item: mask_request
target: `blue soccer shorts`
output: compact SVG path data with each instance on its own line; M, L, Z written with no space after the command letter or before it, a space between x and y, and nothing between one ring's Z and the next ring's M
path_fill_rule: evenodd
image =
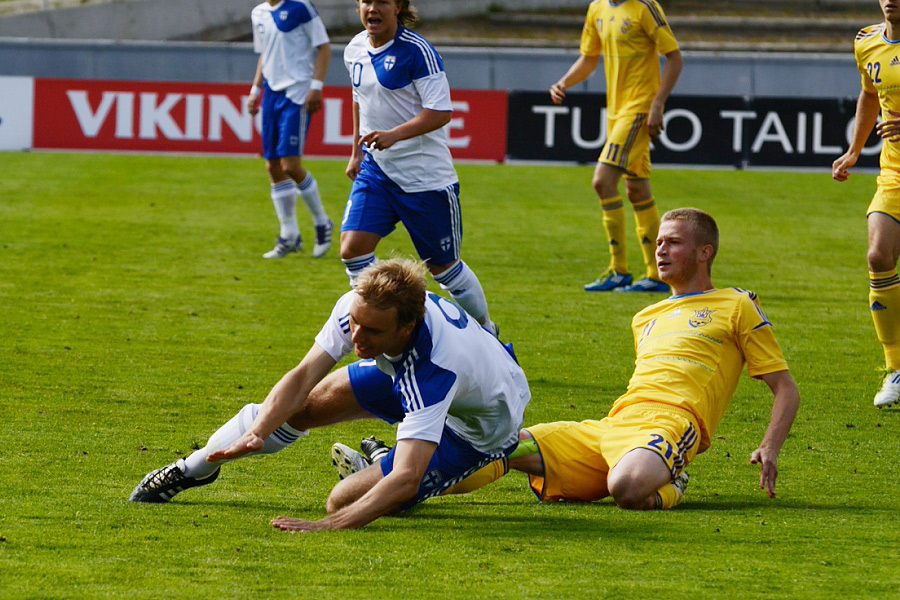
M400 508L404 510L440 493L486 465L509 454L515 448L516 443L503 452L485 453L474 448L445 425L441 439L430 461L416 495L402 504ZM403 419L404 413L401 400L394 391L392 378L378 369L374 360L364 359L347 365L352 389L360 405L374 415L390 423L396 423ZM385 476L392 471L396 446L379 462Z
M459 182L440 190L411 193L403 190L384 173L369 154L365 153L360 172L354 181L346 207L341 227L342 231L356 230L372 232L384 237L394 230L397 222L403 222L421 259L430 264L442 265L458 261L462 234L461 209L459 199Z
M310 121L310 116L304 105L297 104L290 100L283 91L279 92L271 90L266 82L262 100L262 153L265 158L272 159L287 156L302 156L305 144Z

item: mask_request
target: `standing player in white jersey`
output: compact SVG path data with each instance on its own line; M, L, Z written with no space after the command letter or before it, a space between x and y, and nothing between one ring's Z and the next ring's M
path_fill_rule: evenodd
M354 37L344 51L344 61L350 75L353 92L353 148L346 172L354 182L344 214L341 230L341 256L352 282L365 267L375 262L375 250L381 238L392 232L399 220L405 225L419 254L436 280L471 315L496 334L496 327L491 320L483 287L474 272L459 256L462 231L459 197L459 184L443 127L451 120L452 110L449 88L441 57L431 44L420 35L406 27L415 21L415 11L408 0L358 0L359 13L365 30Z
M254 50L260 55L247 104L250 114L255 115L262 107L262 129L263 151L271 183L271 195L280 224L280 231L274 248L265 254L264 258L279 258L302 248L303 242L296 217L296 206L298 190L313 216L316 235L313 257L322 257L331 245L333 222L325 212L315 178L301 163L310 116L321 108L323 83L331 56L330 41L323 23L312 3L307 0L268 0L256 6L251 13Z
M488 464L509 455L515 447L530 393L523 369L518 364L510 346L503 344L452 301L427 291L424 265L410 259L390 259L368 267L358 278L355 289L341 296L304 359L275 385L263 404L248 404L209 438L206 446L187 457L149 473L132 492L130 500L144 502L166 502L182 490L215 482L222 462L245 456L279 451L313 428L353 419L378 417L392 423L399 422L396 446L376 465L345 478L332 490L327 503L328 516L316 522L279 516L272 524L282 529L305 530L360 527L382 515L406 508L438 494ZM361 359L326 376L339 360L353 350Z

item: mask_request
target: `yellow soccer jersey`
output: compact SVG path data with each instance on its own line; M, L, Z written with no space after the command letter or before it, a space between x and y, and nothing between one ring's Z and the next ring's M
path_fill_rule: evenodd
M884 35L885 23L864 27L857 35L854 45L856 61L861 74L862 88L868 92L877 93L882 113L882 119L892 118L887 109L900 110L900 41L890 41ZM880 165L882 169L888 168L900 172L900 143L884 141L880 157Z
M709 447L711 439L737 386L745 360L751 377L784 370L788 368L769 321L758 305L755 294L737 287L672 297L643 309L634 318L632 323L636 352L636 367L625 394L614 403L610 416L627 406L646 401L658 402L677 406L690 411L696 416L701 429L700 452Z
M596 0L589 6L581 40L581 53L589 57L603 54L607 91L607 108L610 118L627 113L647 113L659 88L661 76L659 54L666 54L678 49L678 44L662 10L656 0Z

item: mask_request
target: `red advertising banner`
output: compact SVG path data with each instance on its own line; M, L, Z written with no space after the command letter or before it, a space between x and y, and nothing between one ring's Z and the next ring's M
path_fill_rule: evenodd
M238 83L213 83L35 78L33 147L38 148L234 153L260 153L259 121L246 111L247 84ZM499 90L453 90L454 115L447 127L452 154L457 158L503 160L506 154L507 91ZM324 109L312 119L305 154L312 156L348 156L352 136L351 93L349 86L327 86L324 91Z

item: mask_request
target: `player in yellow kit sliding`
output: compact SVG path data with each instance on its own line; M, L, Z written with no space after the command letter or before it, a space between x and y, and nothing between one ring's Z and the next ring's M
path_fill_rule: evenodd
M551 99L558 105L564 101L567 88L585 79L595 70L602 54L606 77L607 109L607 140L599 158L592 182L600 200L611 257L610 267L607 273L584 287L589 291L668 291L668 287L659 278L653 256L659 217L650 183L651 164L649 150L650 141L663 131L663 107L682 69L683 61L677 42L662 9L655 0L596 0L589 6L581 39L581 55L561 79L550 88ZM625 239L625 209L617 184L624 173L627 198L634 208L638 235L646 265L646 276L634 282L627 261ZM660 77L659 54L666 55L666 65Z
M877 336L883 346L888 373L879 392L874 397L875 407L892 405L900 401L900 279L897 272L897 263L900 256L900 4L892 0L879 0L885 19L883 23L863 28L857 35L854 46L857 64L860 71L862 88L857 104L855 124L849 150L833 162L833 179L844 182L849 176L848 170L855 165L880 112L882 120L875 129L883 141L876 192L867 210L868 242L867 258L870 284L869 303Z
M553 422L526 428L520 434L520 445L507 462L496 461L449 490L449 494L468 492L500 477L510 468L528 473L532 489L542 500L568 500L589 501L611 496L620 507L637 509L670 508L680 503L688 479L684 469L696 454L707 449L738 383L745 361L749 375L763 380L775 395L770 423L760 445L751 455L751 462L761 464L760 485L774 498L778 456L799 407L799 394L766 315L760 310L755 293L737 288L715 289L711 283L710 268L718 247L718 228L710 214L691 208L671 210L663 216L657 240L656 258L661 278L672 286L674 295L639 312L632 321L636 353L635 369L625 394L618 398L605 419L576 422Z

